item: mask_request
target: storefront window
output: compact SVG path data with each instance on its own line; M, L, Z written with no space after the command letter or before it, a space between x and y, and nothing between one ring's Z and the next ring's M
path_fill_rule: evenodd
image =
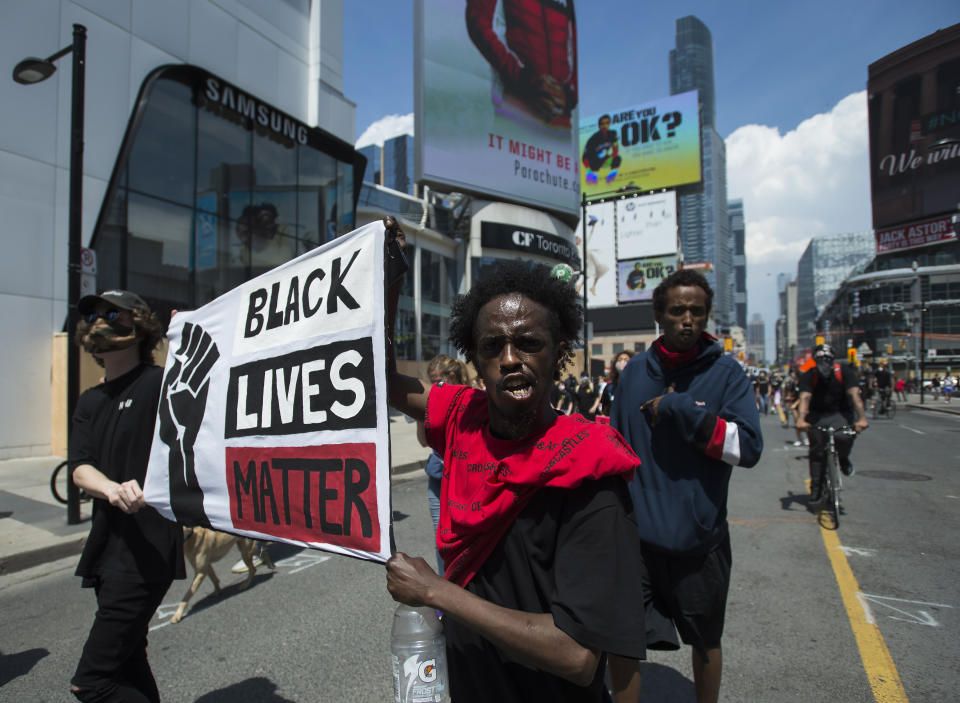
M164 67L147 78L128 140L120 154L126 158L115 168L91 244L98 254L98 288L121 287L136 290L160 309L202 305L237 285L354 228L357 184L353 180L363 159L350 145L298 121L198 68L187 66Z

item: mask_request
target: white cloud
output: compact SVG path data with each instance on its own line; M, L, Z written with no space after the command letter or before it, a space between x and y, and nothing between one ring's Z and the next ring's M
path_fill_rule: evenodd
M356 142L355 147L360 148L372 144L382 145L384 141L404 134L414 135L414 113L403 115L392 114L383 117L368 126Z
M768 356L772 356L773 329L778 313L776 278L780 272L796 275L797 263L812 236L870 230L871 218L867 111L866 91L845 96L830 112L816 115L804 121L794 130L782 135L777 128L760 125L748 125L738 128L726 139L727 155L728 195L730 199L742 198L744 202L748 276L747 287L749 316L760 312L766 324Z

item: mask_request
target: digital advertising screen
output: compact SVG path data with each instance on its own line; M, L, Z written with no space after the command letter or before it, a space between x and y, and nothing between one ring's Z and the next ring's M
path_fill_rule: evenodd
M647 191L694 183L701 181L700 156L700 128L697 90L658 99L654 102L621 107L581 118L579 128L580 187L588 198L611 194L625 188Z
M529 22L522 3L503 0L417 0L415 4L415 85L416 179L433 185L477 193L568 214L578 214L580 203L577 138L578 93L576 24L572 2L535 2L541 14L537 22Z
M675 192L669 191L617 201L617 260L628 259L677 252L677 213Z
M662 280L677 270L677 258L675 254L650 257L617 262L617 289L618 303L623 304L652 300L653 291Z

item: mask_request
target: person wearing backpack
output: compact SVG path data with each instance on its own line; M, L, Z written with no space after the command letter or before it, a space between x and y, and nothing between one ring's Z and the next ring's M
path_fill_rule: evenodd
M809 463L811 486L811 505L823 502L823 481L828 435L820 428L852 425L858 434L867 428L868 423L860 393L856 371L849 366L835 363L832 348L826 344L816 346L814 353L815 367L803 373L799 379L800 405L797 422L797 430L808 432L810 444ZM841 470L849 476L855 472L850 457L854 438L837 433L834 438Z

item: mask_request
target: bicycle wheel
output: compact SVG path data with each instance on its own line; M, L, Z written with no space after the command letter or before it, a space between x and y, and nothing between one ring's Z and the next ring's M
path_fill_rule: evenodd
M896 403L891 399L889 402L888 408L887 410L889 419L893 420L896 415L897 409Z
M828 486L829 492L828 496L829 503L833 518L834 529L839 528L840 500L841 480L837 459L833 453L828 456L828 467L829 482Z
M50 487L53 497L59 502L63 504L67 504L67 483L69 479L69 472L65 470L67 466L68 462L65 460L56 466L52 473L50 481Z

